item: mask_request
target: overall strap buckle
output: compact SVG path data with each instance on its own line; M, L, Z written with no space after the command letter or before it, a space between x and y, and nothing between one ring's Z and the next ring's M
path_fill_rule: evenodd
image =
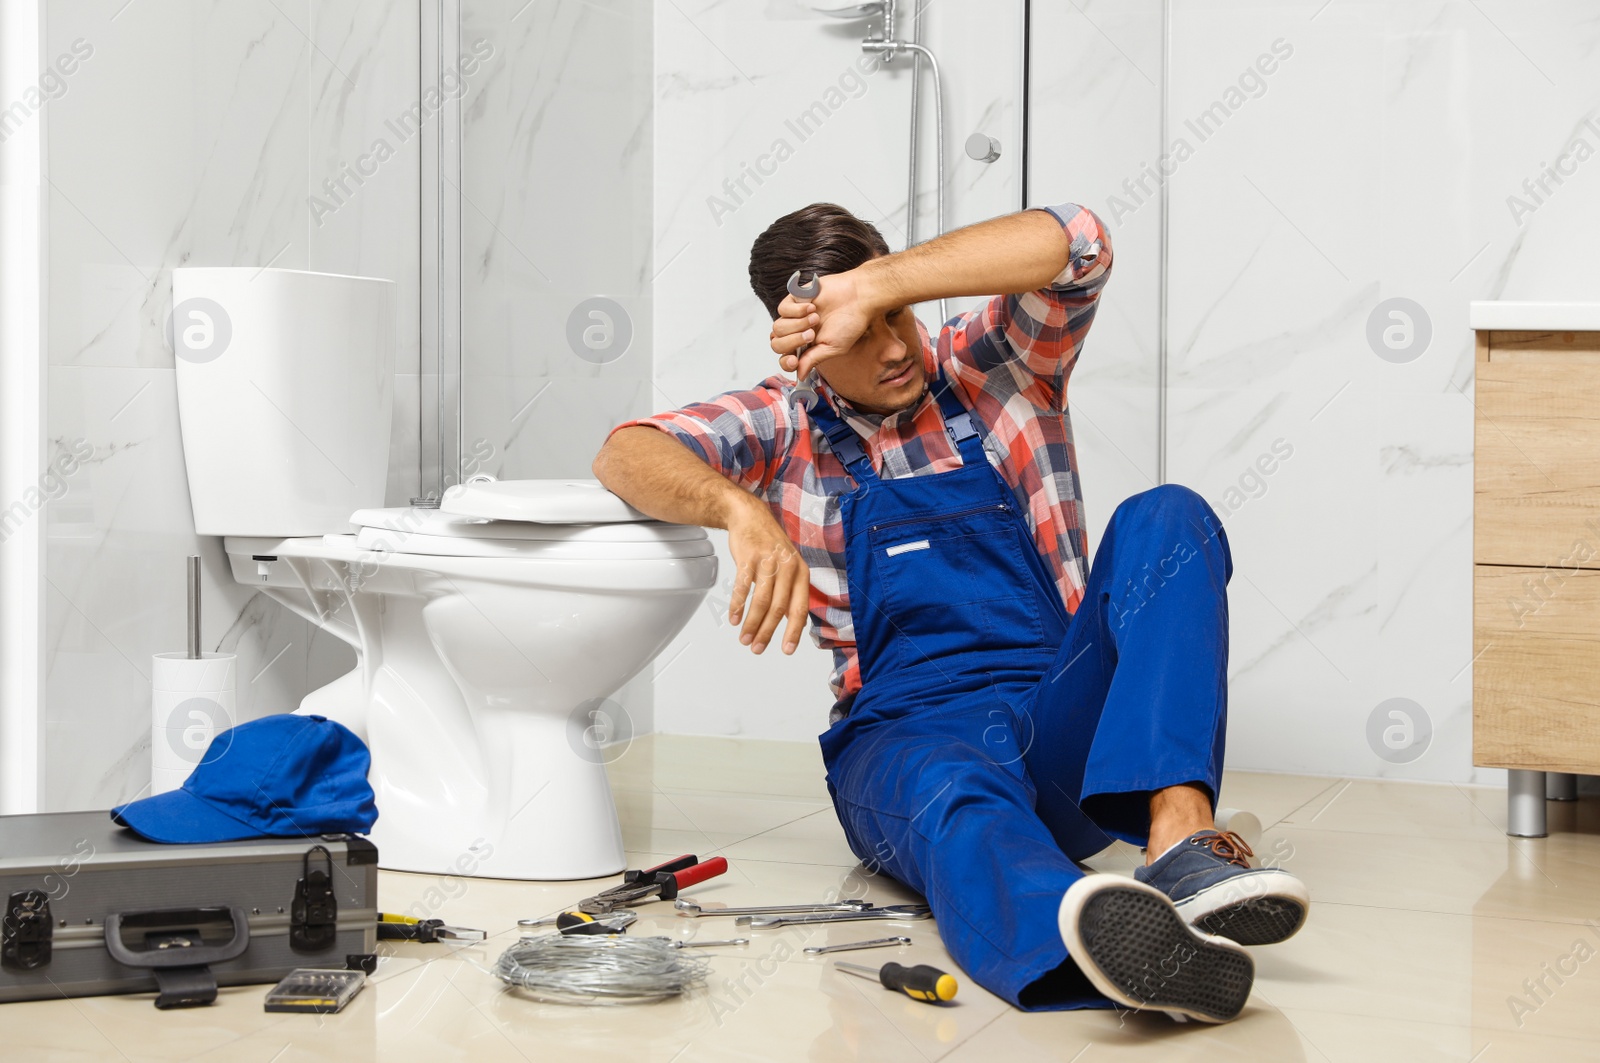
M858 436L846 425L837 421L834 426L825 428L824 432L835 454L845 466L853 472L856 463L867 461L867 454Z
M964 411L952 417L947 415L945 419L945 430L952 442L958 446L964 441L978 435L978 430L973 422L970 412Z
M834 454L858 483L877 480L867 453L860 438L853 429L840 418L825 395L819 393L817 403L809 410L809 415L825 435Z
M976 457L985 459L978 426L971 412L961 403L941 371L935 386L935 393L944 421L946 433L961 454L964 462L971 463Z

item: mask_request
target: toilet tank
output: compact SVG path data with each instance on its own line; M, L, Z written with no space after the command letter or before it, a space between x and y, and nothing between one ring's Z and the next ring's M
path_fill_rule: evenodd
M384 279L255 267L186 267L173 269L173 342L181 433L195 528L199 534L290 537L349 532L348 518L358 509L383 506L387 479L397 335L395 283Z

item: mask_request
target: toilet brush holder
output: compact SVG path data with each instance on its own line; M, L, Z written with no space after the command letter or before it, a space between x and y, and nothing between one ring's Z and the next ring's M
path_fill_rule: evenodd
M235 654L201 652L200 603L201 568L199 555L190 555L186 560L187 592L187 651L157 654L152 657L152 728L151 795L178 789L203 758L220 756L226 750L210 750L212 738L235 725Z
M178 789L207 753L213 737L235 725L236 655L229 653L207 653L191 659L185 651L152 655L152 795ZM223 751L212 751L213 758Z

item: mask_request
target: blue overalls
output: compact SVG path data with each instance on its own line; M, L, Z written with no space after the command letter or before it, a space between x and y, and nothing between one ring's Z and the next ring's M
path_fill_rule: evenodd
M1062 895L1083 873L1076 864L1119 838L1140 846L1146 841L1150 792L1178 783L1201 783L1215 800L1222 765L1226 694L1227 581L1233 566L1216 514L1193 491L1170 484L1133 496L1118 507L1097 550L1080 608L1069 617L1010 488L986 459L977 424L940 375L933 390L964 465L952 471L886 480L878 478L859 438L822 397L811 413L857 485L841 499L851 611L863 683L842 718L820 737L830 792L852 851L872 870L880 868L927 897L950 955L981 985L1026 1011L1113 1006L1076 971L1059 936L1057 914Z

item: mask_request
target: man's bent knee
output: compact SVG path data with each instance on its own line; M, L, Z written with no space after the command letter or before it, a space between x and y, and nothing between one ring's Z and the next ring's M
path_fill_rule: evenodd
M1222 526L1221 520L1206 500L1192 489L1180 484L1169 483L1129 496L1117 508L1115 516L1136 520L1146 528L1152 524L1184 529L1194 528L1209 538L1216 538Z
M1192 489L1180 484L1169 483L1129 496L1118 507L1112 521L1152 533L1167 546L1183 552L1219 552L1228 577L1232 570L1231 554L1221 520L1206 500Z

